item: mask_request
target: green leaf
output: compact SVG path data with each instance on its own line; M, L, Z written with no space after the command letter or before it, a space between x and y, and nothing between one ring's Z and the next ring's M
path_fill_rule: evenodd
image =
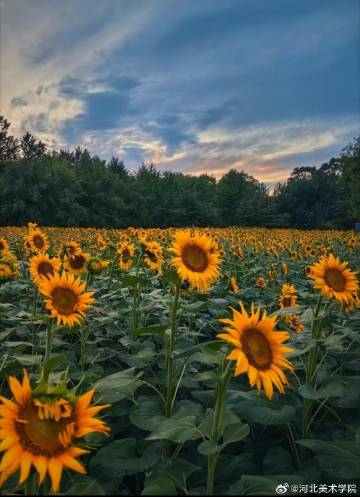
M214 306L218 306L226 308L227 307L229 303L226 299L220 298L213 298L209 301L209 305L210 304Z
M186 488L187 484L187 479L194 473L200 470L201 468L195 465L184 459L178 457L168 465L165 467L164 472L170 477L172 477L175 484L178 488L182 490Z
M212 455L218 452L220 452L219 447L214 441L210 440L204 440L199 444L198 448L198 452L203 455L206 456Z
M314 318L314 312L312 308L310 307L303 312L300 318L302 323L311 323Z
M140 385L136 382L141 373L134 377L135 368L132 368L127 370L121 371L102 378L95 385L97 393L101 395L103 401L113 403L131 396Z
M176 443L183 443L188 440L192 439L195 435L199 436L195 426L196 418L195 416L184 416L182 417L174 415L173 417L162 420L156 430L147 437L147 440L159 440L163 439L170 440Z
M90 472L102 481L106 482L116 477L122 477L146 471L157 463L160 458L161 450L161 446L149 445L139 457L137 453L137 442L135 438L127 438L114 441L101 448L91 460L90 465Z
M162 335L164 334L166 330L170 328L170 323L166 323L168 324L160 325L154 325L146 327L141 328L131 329L129 332L129 334L136 336L150 334L157 334Z
M13 348L20 347L24 348L28 347L32 347L32 343L31 342L21 341L8 341L4 343L4 346L7 348Z
M206 371L195 374L193 377L194 380L200 382L204 382L213 383L218 381L220 376L213 371Z
M223 447L231 443L237 442L245 438L249 435L250 430L248 425L243 423L232 423L225 426L223 433Z
M290 314L300 314L302 311L302 307L300 306L295 306L293 307L288 307L279 309L273 312L270 316L282 316Z
M148 478L145 482L143 492L142 490L141 495L178 495L174 481L168 477L159 475L157 476Z
M54 370L60 365L64 363L66 361L66 357L65 354L60 354L50 358L44 365L43 370L43 374L45 381L48 378L50 373Z
M298 440L297 443L310 449L316 454L315 458L319 463L322 469L338 478L345 479L356 478L360 478L360 444L352 441L327 441L311 439L305 439L301 440Z
M137 427L143 430L148 431L154 431L159 426L160 422L166 419L164 415L164 406L159 397L141 396L137 401L137 405L133 407L130 412L129 417L132 423Z
M182 307L182 308L185 312L192 313L196 313L201 311L205 311L207 309L208 303L206 302L193 302L195 303L185 304Z
M289 493L289 489L292 483L298 485L302 483L306 483L308 480L306 476L294 474L289 475L284 474L282 475L272 475L267 477L255 475L243 475L240 482L230 487L227 493L230 495L279 495L282 493ZM277 492L276 490L279 485L286 489L286 492Z
M344 385L341 379L336 378L330 380L326 383L316 390L315 391L311 385L304 385L300 386L298 390L301 396L306 399L312 399L317 400L330 397L341 397L344 393Z
M16 354L18 355L14 355L11 357L15 359L23 366L40 366L41 364L42 356L38 355L37 356L33 356L30 354Z
M122 280L122 282L124 286L133 287L138 286L136 285L141 284L143 286L147 284L148 282L148 280L147 279L140 276L130 275L125 275Z
M7 363L0 371L0 377L3 377L15 372L19 371L23 368L22 364L19 361L15 360L11 360L13 361ZM39 356L40 358L40 363L41 361L41 356Z
M262 424L265 425L274 425L287 424L294 421L295 419L296 412L294 407L290 405L286 405L280 408L279 408L274 405L268 406L264 405L260 406L245 404L244 406L239 406L238 412L241 413L242 419L243 419L249 422Z
M180 283L180 279L176 270L167 270L169 271L165 271L162 276L162 280L167 283L176 285Z
M282 447L278 446L272 446L268 451L265 456L263 461L263 465L265 473L273 474L274 473L293 473L292 458L290 453Z
M214 364L221 365L224 359L224 355L223 353L205 346L204 346L201 351L199 351L194 354L189 358L189 362L196 362L209 365Z
M96 480L86 477L86 481L76 483L67 491L65 495L106 495L102 487Z
M287 357L290 359L291 358L297 357L305 354L310 350L315 347L316 343L316 340L309 340L305 348L301 349L296 348L290 353L289 353Z

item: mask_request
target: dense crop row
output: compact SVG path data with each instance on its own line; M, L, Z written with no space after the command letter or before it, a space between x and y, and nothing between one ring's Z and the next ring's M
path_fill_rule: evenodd
M250 495L275 492L277 485L302 485L314 483L359 486L360 436L358 416L360 406L359 343L360 305L356 270L360 264L360 238L352 232L249 229L236 228L191 230L157 229L98 230L94 229L41 229L30 222L27 228L0 228L0 482L2 493L61 492L67 494L169 495L206 494Z

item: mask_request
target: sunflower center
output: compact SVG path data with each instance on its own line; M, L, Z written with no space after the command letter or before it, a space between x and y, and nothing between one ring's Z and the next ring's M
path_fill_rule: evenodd
M250 364L251 364L258 369L263 370L268 369L271 364L273 356L272 351L270 345L268 341L265 337L259 330L251 328L251 329L246 330L241 340L242 344L243 350Z
M70 442L75 430L75 425L72 413L72 409L67 401L46 402L43 404L36 400L31 402L20 411L18 419L16 423L16 429L23 447L34 455L41 455L49 457L59 455L65 451Z
M84 266L85 262L85 258L81 255L76 255L70 258L70 266L74 269L80 269Z
M208 265L208 260L206 254L199 246L195 245L189 245L184 248L182 252L182 260L185 266L191 270L195 272L204 272Z
M123 248L122 254L123 262L126 263L129 261L130 257L130 253L128 249L126 247L124 250Z
M329 269L326 273L324 278L327 285L331 287L334 291L340 292L344 291L346 286L346 280L341 271L337 269Z
M35 235L33 238L33 242L35 246L39 249L43 248L45 243L44 244L44 239L39 235Z
M151 261L155 263L157 262L157 254L153 252L150 250L146 250L145 252L145 256Z
M0 242L0 250L4 250L5 249L5 245L1 240Z
M54 305L60 313L67 315L73 313L78 302L78 298L76 294L72 290L68 288L57 287L52 291L51 295Z
M283 306L285 307L289 307L291 306L292 298L291 296L283 296L282 301Z
M46 276L50 273L52 275L54 274L54 270L52 265L50 263L46 262L43 262L38 265L38 273L42 275Z

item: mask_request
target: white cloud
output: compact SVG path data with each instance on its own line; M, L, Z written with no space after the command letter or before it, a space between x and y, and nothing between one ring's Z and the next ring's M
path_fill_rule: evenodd
M144 162L153 162L160 168L181 171L195 175L209 173L219 178L231 168L244 171L265 183L274 183L286 179L297 164L299 154L302 158L302 165L319 165L312 162L312 153L319 153L323 161L327 160L333 155L339 154L349 137L356 134L360 121L355 117L345 119L311 120L271 123L228 130L224 128L214 128L197 133L195 144L184 144L174 154L169 154L167 147L156 136L134 127L125 128L120 131L116 129L93 133L86 133L80 137L80 143L101 156L109 158L113 155L117 155L126 161L128 168L135 169L139 164L139 159L134 160L126 159L133 148L139 151Z
M314 153L328 160L330 153L337 153L358 132L359 120L358 116L289 119L281 121L271 114L267 122L246 125L237 123L253 89L250 83L255 69L260 69L254 84L255 89L266 93L267 89L261 77L262 71L286 57L301 57L314 51L322 52L318 64L328 64L339 41L349 40L354 36L353 19L341 6L307 16L293 17L275 36L271 24L262 23L255 33L252 24L216 40L216 46L202 50L197 46L188 45L187 50L178 49L177 57L172 58L171 50L162 58L151 52L159 40L165 40L172 27L191 14L202 14L236 4L237 0L207 2L181 1L182 8L175 12L172 3L165 0L137 0L135 8L132 0L93 0L65 0L58 2L47 0L6 0L1 3L2 16L0 72L1 111L12 123L16 135L28 130L53 147L69 145L64 138L64 124L86 113L86 105L82 97L65 95L60 92L59 83L69 76L76 79L87 94L113 91L111 85L106 82L107 71L112 75L118 70L142 80L142 84L135 88L132 95L134 105L139 113L123 117L121 128L97 131L81 130L75 140L101 157L109 158L113 155L127 158L129 167L134 168L139 164L139 157L164 169L182 170L191 174L211 173L218 177L231 168L243 169L260 180L271 183L285 178L298 163L297 156L311 162ZM179 141L174 148L169 147L156 118L168 113L180 119L179 129L193 137L193 143ZM224 107L232 98L236 102L227 115L214 124L199 124L205 111ZM125 47L130 47L130 57L123 56ZM131 50L137 42L141 53ZM16 98L23 105L12 105ZM104 75L104 81L99 82L99 75ZM255 113L257 102L252 102ZM114 49L119 56L114 59Z
M51 144L63 144L62 127L65 122L74 118L86 110L82 99L62 95L59 90L59 83L70 75L88 83L88 93L104 91L106 85L101 86L92 82L96 75L97 66L103 62L103 55L111 51L114 47L120 48L129 35L141 30L142 26L150 20L152 7L149 2L139 2L137 9L129 8L129 2L115 4L111 1L100 2L89 0L85 3L74 0L67 0L61 3L44 0L37 0L31 3L21 0L8 0L1 4L2 25L0 45L1 51L0 63L1 111L12 124L13 133L19 136L23 131L21 124L26 123L28 131L33 132L40 138ZM110 15L104 24L86 33L87 26L91 26L107 8L111 9L115 5L115 16ZM20 96L28 105L14 107L11 102ZM47 126L46 132L37 128L39 117L43 124ZM69 43L68 37L75 36L75 43ZM76 38L77 31L84 32L84 36Z

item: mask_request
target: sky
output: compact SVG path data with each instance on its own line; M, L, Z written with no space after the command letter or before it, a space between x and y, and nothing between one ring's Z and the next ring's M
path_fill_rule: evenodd
M52 148L73 148L79 144L105 160L117 155L131 171L143 163L153 162L158 169L197 174L207 173L219 178L231 168L243 170L269 186L286 179L295 166L318 166L341 151L360 131L360 0L61 0L0 0L1 24L0 47L0 111L12 124L12 132L19 137L28 130Z

